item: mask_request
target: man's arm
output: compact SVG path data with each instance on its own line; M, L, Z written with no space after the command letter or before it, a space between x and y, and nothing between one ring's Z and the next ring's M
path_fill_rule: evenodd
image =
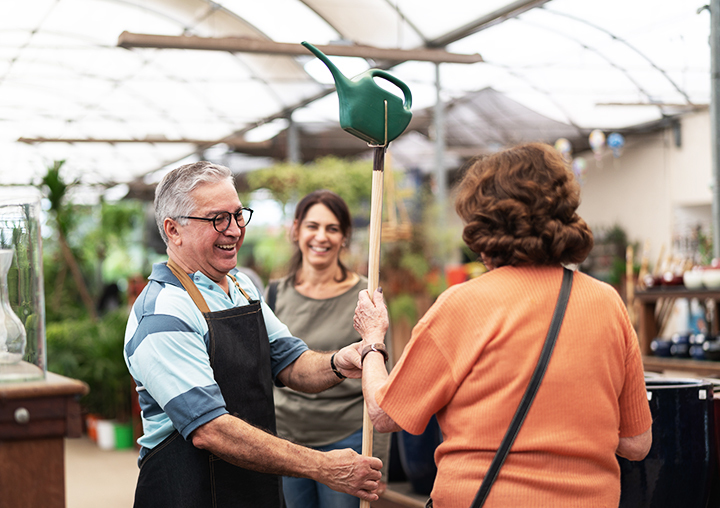
M361 367L361 350L365 341L345 347L335 353L334 362L336 369L343 375L350 378L362 378L363 391L372 423L379 432L392 432L402 430L379 406L375 399L375 393L384 383L388 375L382 356L376 354L372 354L366 357L364 371ZM332 387L342 381L332 370L330 360L333 353L323 353L312 351L306 351L294 362L280 372L277 376L284 385L298 391L309 393L316 393ZM380 342L384 341L384 329L381 334L371 335L371 341Z
M249 424L238 418L225 414L197 428L191 435L193 445L198 448L207 450L230 463L248 469L271 474L309 478L324 484L336 491L347 493L371 502L379 499L376 493L381 475L380 470L382 466L380 459L360 455L350 449L322 452L294 444L274 436Z
M277 378L286 386L294 390L306 393L318 393L338 384L343 380L331 369L331 358L335 353L334 362L337 370L346 377L357 378L361 377L359 355L356 351L358 345L350 345L336 352L320 352L309 350L304 352L292 363L278 373Z
M619 438L619 443L616 450L616 454L629 460L634 461L639 461L644 459L649 452L652 444L652 428L650 428L646 431L639 435L631 437L624 437Z

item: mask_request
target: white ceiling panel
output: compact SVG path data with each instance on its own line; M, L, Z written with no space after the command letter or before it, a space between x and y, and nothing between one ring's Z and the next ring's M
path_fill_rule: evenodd
M311 55L284 56L187 49L121 48L116 45L121 32L156 35L216 37L243 37L297 44L304 40L317 44L340 43L407 49L420 48L463 27L468 31L452 38L447 51L481 54L486 62L469 65L445 64L440 65L441 97L448 101L489 87L540 115L584 129L620 128L658 119L676 109L661 104L708 104L710 96L710 18L701 1L653 0L607 0L600 2L553 0L475 33L468 26L516 1L502 0L267 0L260 2L238 0L25 0L18 2L0 2L0 148L4 155L0 168L0 184L34 183L54 159L66 159L67 174L89 183L126 182L182 160L202 155L194 144L140 142L149 137L217 141L293 112L295 122L338 122L337 97L333 93L299 109L294 108L308 99L321 97L332 81L328 69ZM432 107L436 99L434 63L408 62L389 69L413 90L413 109ZM349 77L386 62L330 57ZM284 119L248 135L248 141L264 139L288 123ZM73 139L77 142L18 143L20 138ZM139 140L132 143L91 143L91 139ZM656 106L632 106L655 101Z

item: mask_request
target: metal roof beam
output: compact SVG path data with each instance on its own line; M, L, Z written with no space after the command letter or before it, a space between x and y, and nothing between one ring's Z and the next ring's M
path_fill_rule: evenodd
M518 16L523 13L534 8L540 7L551 0L518 0L477 19L444 35L432 40L427 43L427 47L432 48L444 47L475 33L483 30L507 20Z
M217 144L222 143L226 144L239 151L250 150L266 149L273 144L270 140L258 142L249 142L237 136L229 136L219 140L207 140L180 138L176 139L170 139L162 137L150 137L142 139L126 138L70 138L20 137L16 141L28 144L45 143L98 143L119 144L134 143L157 144L191 144L204 147L208 147Z
M292 56L311 56L307 49L298 44L290 43L281 43L249 37L223 37L211 38L192 36L176 36L141 34L124 31L120 34L117 46L125 48L149 48L202 50L253 53ZM457 54L438 49L429 49L421 48L408 50L358 45L315 45L318 49L327 55L335 56L356 57L376 60L397 61L423 61L437 63L448 63L471 64L484 61L480 54Z

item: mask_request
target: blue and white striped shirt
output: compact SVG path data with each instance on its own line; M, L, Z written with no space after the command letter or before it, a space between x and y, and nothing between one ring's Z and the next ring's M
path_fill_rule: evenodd
M208 327L203 315L165 263L154 264L148 284L136 301L128 321L125 336L124 357L129 370L136 383L142 415L144 434L138 441L145 449L152 449L177 429L185 439L198 427L226 413L225 402L215 381L208 354ZM261 307L270 342L272 375L278 385L283 386L276 378L277 374L299 357L308 347L302 340L292 337L288 329L272 312L248 277L234 269L233 274L242 288L253 299L261 300ZM237 289L233 283L229 283L230 295L202 273L196 272L191 277L213 312L248 304L247 300Z

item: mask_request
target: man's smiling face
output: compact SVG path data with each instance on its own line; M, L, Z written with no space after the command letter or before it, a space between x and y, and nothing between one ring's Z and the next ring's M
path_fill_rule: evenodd
M179 243L174 251L181 265L192 271L200 271L216 282L224 281L226 274L237 265L237 253L244 239L245 229L238 227L233 217L226 232L218 233L210 221L191 220L185 225L178 225ZM200 217L213 218L217 213L224 212L236 213L242 205L232 184L228 179L220 182L201 185L192 192L196 208L189 215Z

